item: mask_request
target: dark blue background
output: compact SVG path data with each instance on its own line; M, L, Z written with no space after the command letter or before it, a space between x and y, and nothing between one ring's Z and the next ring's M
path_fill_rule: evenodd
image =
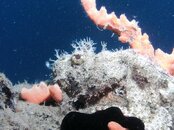
M4 72L11 81L15 82L26 80L30 82L33 82L47 79L51 71L45 67L45 62L50 58L54 59L55 49L65 50L71 53L72 49L70 43L74 40L87 37L91 37L95 42L106 41L109 49L119 48L123 45L117 41L117 37L115 36L111 38L112 33L108 31L99 31L97 28L88 18L80 4L80 0L48 0L50 1L42 0L0 0L0 72ZM97 0L98 8L102 5L105 5L109 12L115 11L118 17L121 13L125 13L129 20L134 18L139 21L139 25L142 29L142 31L148 33L155 48L160 48L166 52L171 52L174 47L174 0L159 0L161 1L153 0ZM98 44L100 50L100 44Z

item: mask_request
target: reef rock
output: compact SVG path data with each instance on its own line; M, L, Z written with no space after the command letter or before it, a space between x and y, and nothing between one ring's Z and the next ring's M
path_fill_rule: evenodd
M11 108L13 111L15 108L14 94L11 89L12 87L12 83L8 80L4 74L0 73L0 109Z
M64 54L56 55L58 59L54 61L53 65L54 81L58 83L64 91L69 102L64 101L62 105L65 109L68 105L73 109L85 112L95 111L95 107L100 109L105 108L112 106L116 106L122 109L124 114L125 113L130 116L135 116L139 118L144 121L146 130L170 130L174 127L173 123L174 117L174 77L167 74L167 72L163 69L152 59L148 57L140 55L131 49L121 50L116 50L110 51L106 49L106 44L102 44L102 51L98 53L95 52L95 44L92 40L88 39L84 39L72 45L74 49L71 55L66 53ZM75 63L77 59L82 62ZM76 60L76 56L78 56Z
M160 67L156 62L149 58L136 53L131 49L110 51L106 49L106 44L102 44L102 48L101 52L96 53L93 40L85 39L73 44L74 50L71 54L66 53L60 54L56 53L57 59L53 61L52 65L53 75L52 80L47 83L58 83L62 91L62 95L63 99L61 103L52 103L34 104L21 100L19 96L22 87L31 88L34 84L20 83L13 86L11 82L2 74L0 76L0 129L9 130L17 129L34 130L39 129L52 130L56 130L60 129L62 121L67 114L73 111L90 114L100 110L104 110L111 107L119 107L126 117L136 117L142 120L145 126L145 130L174 130L174 77L167 74L167 72Z

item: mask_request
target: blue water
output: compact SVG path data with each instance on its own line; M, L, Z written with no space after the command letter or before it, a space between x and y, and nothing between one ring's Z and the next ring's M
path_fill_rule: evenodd
M50 58L54 59L55 49L65 50L71 53L72 49L70 43L74 40L87 37L91 37L95 42L106 41L109 49L119 48L123 45L117 41L117 36L111 37L112 33L108 31L99 31L97 28L88 18L80 4L80 0L51 0L47 1L41 0L0 0L0 72L4 72L13 83L20 81L21 82L25 80L32 82L48 79L51 72L45 65L45 62ZM172 48L174 48L174 0L143 0L97 0L98 6L105 5L110 12L115 11L117 15L119 15L124 12L129 19L130 20L134 18L139 22L139 26L142 27L142 31L148 33L155 48L160 48L166 52L171 52ZM96 45L100 47L100 44Z

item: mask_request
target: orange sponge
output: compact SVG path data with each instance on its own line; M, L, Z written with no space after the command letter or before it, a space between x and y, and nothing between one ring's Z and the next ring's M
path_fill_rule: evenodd
M49 98L50 96L49 88L47 86L44 82L39 83L41 84L37 84L33 85L33 87L29 89L25 88L22 88L20 96L21 96L21 98L29 102L37 104L41 103Z
M174 48L171 54L165 53L160 49L157 49L155 52L155 58L156 60L161 66L163 68L166 70L167 70L168 73L172 75L174 75Z
M118 39L123 43L129 43L130 46L137 52L143 55L148 56L156 61L162 68L166 70L169 74L174 75L174 48L173 51L171 54L164 53L162 50L159 49L155 50L152 45L149 39L149 37L146 33L142 33L141 28L140 28L135 20L129 21L125 15L123 14L119 16L121 17L117 17L114 12L110 13L107 13L107 11L105 7L103 6L98 10L96 6L96 0L81 0L82 5L84 8L84 9L91 20L98 26L104 29L106 29L110 30L119 36Z
M62 100L62 92L60 88L57 84L53 85L51 85L47 86L44 82L42 82L38 84L34 84L32 88L28 89L29 88L22 88L20 95L21 98L31 103L39 104L50 99L51 98L55 100L57 102L61 102Z
M51 98L55 100L57 102L61 102L62 100L62 92L60 88L57 84L53 85L50 85L48 86L49 88Z

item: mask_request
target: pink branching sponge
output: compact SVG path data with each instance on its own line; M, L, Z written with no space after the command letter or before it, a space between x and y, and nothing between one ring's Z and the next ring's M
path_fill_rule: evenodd
M53 85L48 85L48 86L43 82L38 83L40 84L34 84L32 88L28 89L29 88L22 88L20 96L21 96L21 98L31 103L39 104L44 102L45 101L49 100L51 98L53 99L57 102L61 102L62 100L62 92L60 88L57 84Z
M119 40L123 43L129 43L129 44L135 51L140 53L140 54L148 56L156 61L160 66L166 70L169 74L174 75L174 49L173 52L170 54L164 53L163 51L159 49L155 50L154 49L151 43L147 34L146 33L142 34L141 29L137 24L137 23L135 20L129 21L125 15L123 14L118 18L115 14L114 12L108 14L106 9L102 6L100 10L97 10L96 5L96 0L81 0L82 5L84 8L90 19L98 26L104 28L102 29L107 29L112 31L119 36Z

